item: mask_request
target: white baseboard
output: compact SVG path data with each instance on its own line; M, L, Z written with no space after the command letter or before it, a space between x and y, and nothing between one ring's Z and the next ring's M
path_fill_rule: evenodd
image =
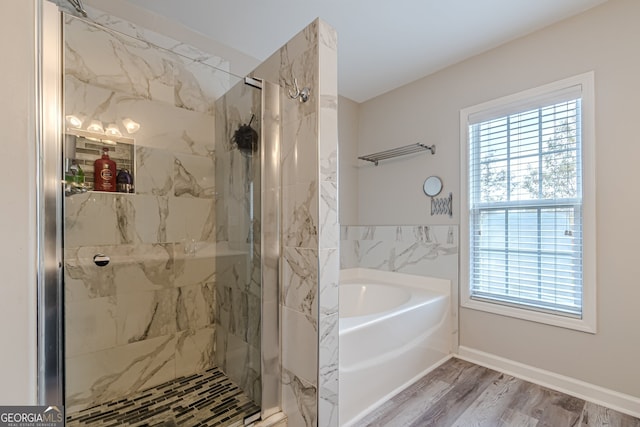
M592 402L635 417L640 418L640 398L621 393L569 377L527 365L468 347L460 346L455 357L543 386L570 395Z

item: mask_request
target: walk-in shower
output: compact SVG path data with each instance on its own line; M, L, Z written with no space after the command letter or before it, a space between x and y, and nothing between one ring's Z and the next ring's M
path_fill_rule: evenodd
M257 79L244 79L213 65L188 46L158 47L149 31L135 31L148 39L127 35L117 29L132 24L111 21L110 29L83 18L62 14L60 148L57 167L47 169L62 175L57 216L61 219L58 236L46 236L62 249L63 278L64 342L58 369L64 371L64 402L68 425L135 424L173 421L179 425L227 423L254 420L280 410L278 283L277 268L262 268L266 264L277 265L279 257L278 228L278 198L264 199L264 185L274 189L278 163L265 162L265 151L278 151L269 138L270 130L263 127L264 104L277 108L277 89Z

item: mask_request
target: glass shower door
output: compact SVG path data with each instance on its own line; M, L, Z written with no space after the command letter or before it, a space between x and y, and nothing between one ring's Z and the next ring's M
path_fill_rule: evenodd
M137 39L104 28L75 17L64 16L64 73L65 161L64 244L66 405L69 426L97 423L105 416L116 416L121 422L175 420L178 424L199 419L214 421L235 414L241 419L261 410L261 150L260 144L261 90L245 85L241 78ZM180 404L193 403L187 411L162 402L167 395L179 398ZM215 406L225 409L225 415L216 415ZM113 183L105 192L104 180Z

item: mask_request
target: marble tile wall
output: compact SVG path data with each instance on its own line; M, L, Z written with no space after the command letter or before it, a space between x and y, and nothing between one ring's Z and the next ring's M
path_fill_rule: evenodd
M223 58L208 54L156 32L135 25L130 22L87 6L87 10L91 16L91 21L97 24L68 15L64 15L65 33L81 31L85 39L72 41L73 46L65 45L65 73L71 72L82 81L149 99L162 100L171 105L180 106L187 109L213 112L213 103L238 81L237 77L229 74L229 63ZM114 31L108 32L109 37L105 37L105 27Z
M337 71L337 35L334 29L322 21L319 21L319 120L318 132L319 156L318 162L320 187L319 194L319 343L318 390L318 426L338 426L338 357L339 353L338 338L338 287L340 256L340 231L338 221L338 188L337 184L338 166Z
M359 267L449 279L452 284L452 304L451 308L452 318L452 349L456 350L458 338L458 227L454 225L380 226L345 226L341 226L340 257L340 265L342 269Z
M239 324L229 302L239 300L234 307L255 312L254 269L242 259L253 252L241 238L248 232L223 213L234 203L242 205L243 200L219 193L219 174L212 181L204 178L216 164L216 148L209 136L221 132L209 118L216 112L214 100L237 82L218 78L220 71L207 69L199 62L216 63L216 58L201 60L186 47L166 41L164 46L195 58L195 63L171 57L171 52L163 52L163 61L156 62L146 57L151 45L125 40L103 43L101 51L118 59L108 67L91 67L79 51L97 31L86 27L84 41L70 50L77 65L70 67L67 85L78 93L67 106L106 122L134 114L142 123L158 116L157 124L142 128L136 136L137 192L135 196L92 194L68 198L67 220L77 233L70 236L69 255L70 288L81 298L100 308L99 313L84 306L77 313L91 313L82 327L86 333L107 324L104 337L96 337L90 350L67 362L76 367L71 375L70 404L79 406L120 392L152 386L175 376L186 362L204 365L212 360L220 326L212 323L200 329L188 329L212 318L198 312L178 316L181 297L199 298L214 308L209 313L230 331ZM337 361L338 357L337 286L339 267L339 233L337 221L337 83L335 31L318 19L257 68L255 75L280 84L282 235L282 406L291 426L337 425ZM154 293L139 298L140 306L149 309L147 317L127 314L127 307L132 307L128 293L118 293L116 278L128 277L131 288ZM126 246L130 252L98 274L89 261L96 250L107 251ZM287 98L294 74L300 84L311 88L312 98L307 104ZM242 342L231 332L225 342L227 354L243 347L250 353L256 336L248 334ZM101 23L141 36L139 30L123 21L101 15ZM205 258L215 258L223 250L226 256L214 263L214 271L197 268L180 269L182 263L206 263ZM151 268L135 260L139 253L157 253ZM164 66L174 60L185 65L172 77ZM217 278L228 276L232 285L216 290ZM238 157L236 173L247 169L246 160ZM202 80L218 82L205 88L197 86ZM250 116L237 114L239 122L246 123ZM96 103L89 92L101 92ZM249 288L239 292L239 284L248 284ZM163 45L161 35L152 42ZM190 283L195 289L178 289ZM223 179L234 179L232 171ZM126 350L133 358L118 353ZM131 82L142 82L142 89ZM73 250L79 253L74 263Z
M240 126L249 126L257 132L261 131L261 91L240 81L216 102L216 154L215 179L217 184L216 203L216 239L218 248L226 248L240 254L232 257L224 255L216 256L216 291L217 295L216 344L216 364L256 402L261 402L262 387L261 374L261 230L261 154L258 140L255 151L243 151L238 149L235 136Z
M247 257L246 252L216 246L215 117L215 99L231 87L231 78L224 73L139 40L102 30L68 15L65 19L65 113L117 124L126 116L140 123L141 129L135 135L136 193L127 195L92 192L65 198L64 208L67 410L71 411L157 385L177 377L207 370L215 364L216 319L228 317L228 293L216 291L216 268L224 276ZM105 267L95 266L93 256L98 253L109 255L112 261ZM247 310L255 306L255 300L244 299ZM215 262L224 253L223 262Z
M337 281L339 270L339 231L337 221L337 110L336 33L329 25L317 19L257 68L255 76L279 83L281 87L282 131L281 165L282 169L282 286L281 299L282 321L282 368L283 408L290 426L337 426L337 356L338 352L337 307ZM311 99L304 104L287 96L295 75L300 85L311 88Z

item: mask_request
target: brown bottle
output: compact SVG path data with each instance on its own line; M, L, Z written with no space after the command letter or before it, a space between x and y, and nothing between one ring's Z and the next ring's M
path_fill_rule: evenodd
M116 165L114 161L110 159L108 153L109 149L104 146L102 157L94 161L94 190L99 191L114 192L116 189Z

